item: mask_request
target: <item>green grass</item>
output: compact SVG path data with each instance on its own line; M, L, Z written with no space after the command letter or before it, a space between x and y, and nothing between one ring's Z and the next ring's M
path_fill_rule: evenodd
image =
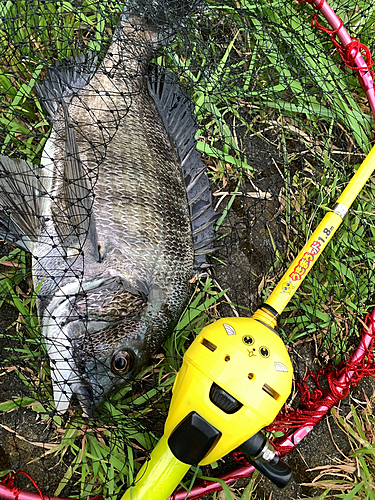
M332 152L340 130L351 149L368 152L372 121L367 105L358 105L359 86L356 76L345 70L327 35L311 29L309 22L314 10L307 6L279 1L238 1L216 2L207 0L205 14L194 21L190 40L180 38L157 60L178 74L182 85L192 96L198 121L197 146L208 166L212 181L230 190L229 202L216 226L221 226L240 189L250 189L248 183L256 178L258 165L246 156L246 144L252 134L271 142L262 131L269 125L274 127L285 183L284 234L286 242L285 252L274 246L275 261L265 280L263 294L266 299L281 271L302 246L309 232L335 202L355 167L339 162ZM198 283L173 335L164 345L164 356L155 368L147 367L137 378L156 381L138 394L133 394L130 386L125 386L101 408L100 429L86 428L86 421L78 414L67 422L55 415L52 421L63 437L48 453L56 455L56 461L71 456L66 472L54 494L63 494L67 484L76 483L81 497L101 492L105 496L117 495L124 485L131 483L141 462L135 460L136 450L143 449L145 457L161 432L151 432L145 423L152 409L164 416L171 388L183 355L193 335L217 315L215 307L223 298L208 281ZM3 105L0 111L0 127L3 133L0 154L17 154L37 163L48 135L49 126L32 89L35 80L43 75L44 66L84 50L101 51L109 42L122 5L113 0L85 1L78 11L70 1L43 3L32 1L4 1L0 6L0 51L3 55L0 88ZM375 292L373 273L375 230L375 184L369 183L322 257L286 310L280 325L283 336L291 344L305 337L317 336L323 351L336 363L348 354L357 325L356 316L363 317ZM44 362L41 371L38 360L47 358L38 330L33 293L25 253L15 249L4 262L12 262L14 266L0 266L0 302L12 303L20 313L16 325L25 343L9 354L8 362L14 364L21 358L36 374L32 379L18 372L30 390L30 396L0 403L0 412L13 411L16 407L30 406L46 420L51 411L48 363ZM351 8L343 9L340 2L330 2L351 26L352 33L368 44L375 17L375 6L353 0ZM294 167L299 155L296 144L304 148L304 169ZM235 498L246 500L255 497L251 482L249 487ZM366 5L368 16L362 17L355 9ZM223 488L226 500L232 498L229 488ZM199 477L200 470L196 468L192 478ZM307 176L307 170L317 175Z
M217 19L232 35L222 44L200 46L196 38L191 45L189 56L185 58L168 54L167 63L182 75L182 82L189 88L195 103L200 124L198 148L203 153L216 152L219 164L212 161L212 179L236 186L223 215L229 210L235 198L235 190L257 175L256 165L249 164L243 149L244 136L237 141L229 124L235 121L262 138L261 128L273 123L278 134L278 148L282 157L285 183L285 236L287 251L281 253L274 243L275 263L268 274L274 284L275 269L285 270L287 264L303 245L311 228L315 227L328 209L334 207L336 200L357 166L346 167L331 156L339 128L345 132L349 149L354 143L363 154L369 151L373 119L365 98L358 99L361 93L356 75L351 71L343 69L343 64L327 35L311 28L309 22L314 12L310 7L278 1L258 3L243 1L219 6L212 2L212 25L203 32L208 40L220 37L214 33ZM374 184L368 184L320 261L305 281L303 288L287 309L281 323L284 339L291 343L306 336L317 335L330 359L336 363L345 358L358 328L357 317L365 317L375 291L372 273L374 230ZM375 11L373 6L369 6L368 21L358 12L358 2L333 5L346 22L350 22L350 32L366 43L370 42L368 30ZM309 172L316 171L317 161L324 170L310 178L292 164L300 158L289 144L302 144L306 151L306 162ZM262 296L266 299L273 287L265 285ZM211 58L214 62L212 71L207 71ZM258 122L254 117L253 108L258 112Z
M2 65L0 77L0 95L2 99L2 106L0 112L0 126L6 133L0 149L0 154L22 154L31 161L38 161L48 136L49 126L44 116L44 112L34 94L33 87L45 67L55 61L70 57L84 50L98 51L109 43L112 34L108 21L112 19L112 26L121 12L123 3L112 0L98 2L91 0L84 1L80 10L74 7L74 3L69 1L41 3L37 0L7 0L0 3L0 19L2 27L0 31L0 51L2 55Z
M375 185L373 181L369 181L333 239L325 250L319 261L308 275L298 293L286 308L281 324L286 338L290 343L306 336L318 335L322 340L322 351L325 350L332 362L337 363L344 359L352 344L354 332L360 330L357 318L364 318L368 310L373 306L372 301L375 294L375 283L372 278L375 255L373 244L375 237L375 214L373 209L375 201ZM330 174L317 188L320 193L320 207L313 216L307 219L303 207L307 202L306 197L314 191L314 186L306 186L304 191L296 190L293 204L294 212L294 224L299 224L302 230L298 248L302 248L307 237L324 215L328 206L333 207L338 196L342 192L351 175L351 171L344 177L336 172L333 163ZM297 173L294 180L295 185L300 186L299 173ZM345 327L345 335L341 334Z
M193 85L198 116L204 115L206 124L205 131L210 139L219 140L225 138L225 147L221 154L228 154L228 148L239 151L239 146L236 142L225 118L228 113L248 128L249 124L241 110L251 104L251 108L262 110L270 108L292 119L303 120L304 128L313 134L322 135L321 123L336 120L343 125L364 152L368 152L373 120L369 111L364 112L353 95L353 89L360 87L354 74L342 78L343 71L341 61L337 54L332 54L332 44L327 35L311 28L309 21L313 13L308 7L277 1L270 2L263 0L257 3L246 0L227 2L225 6L213 3L209 14L212 20L211 33L207 27L204 33L208 40L217 38L215 21L225 26L226 21L232 36L224 43L199 45L198 40L193 41L188 58L181 61L176 54L171 55L172 63L183 72L183 77ZM361 37L364 29L368 29L369 22L360 24L360 14L354 35ZM213 71L204 71L214 59ZM356 11L358 3L353 1L352 13ZM369 19L373 18L374 8L370 7ZM244 168L248 168L246 160L242 158ZM190 66L199 68L192 73Z
M319 500L331 498L345 500L373 500L375 497L375 439L374 428L375 420L373 414L373 410L374 396L370 399L367 399L367 403L365 407L359 408L352 405L350 412L344 419L335 408L332 411L336 422L347 436L352 450L348 457L344 459L335 465L318 467L316 470L320 473L309 486L315 486L324 492L319 496L314 498ZM308 498L305 500L313 500ZM332 477L325 479L328 476Z

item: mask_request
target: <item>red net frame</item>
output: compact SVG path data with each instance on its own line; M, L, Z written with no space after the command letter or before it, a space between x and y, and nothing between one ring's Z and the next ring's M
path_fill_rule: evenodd
M372 69L374 64L369 49L357 39L350 36L343 25L343 21L337 16L329 5L325 0L297 0L301 3L309 3L318 11L313 17L311 21L311 26L325 32L330 35L331 40L335 46L341 58L347 67L355 71L359 79L362 88L366 94L371 108L372 113L375 119L375 106L374 73ZM329 24L330 28L322 26L318 21L319 14L321 14Z

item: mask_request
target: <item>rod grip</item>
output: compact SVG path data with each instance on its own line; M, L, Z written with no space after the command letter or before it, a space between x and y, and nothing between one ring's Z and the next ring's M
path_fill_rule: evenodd
M191 466L181 462L174 456L169 447L165 436L163 436L151 454L150 460L140 469L135 480L135 484L126 491L121 500L167 500L173 492Z

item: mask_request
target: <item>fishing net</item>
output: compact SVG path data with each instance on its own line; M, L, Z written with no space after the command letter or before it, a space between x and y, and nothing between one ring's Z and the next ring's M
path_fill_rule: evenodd
M134 24L130 34L115 32L124 4L110 0L91 1L5 0L0 1L0 133L1 177L9 179L1 194L3 237L0 266L0 472L4 478L12 471L26 471L46 495L87 498L101 493L107 498L118 497L132 481L163 431L172 387L185 350L202 327L221 316L251 316L270 293L326 212L330 209L371 148L373 118L367 98L353 69L353 63L322 16L316 17L311 4L281 1L209 0L189 6L165 1L156 18L150 4L129 3L159 36L146 56L138 39L148 35L143 23ZM163 78L179 82L184 109L190 109L186 96L191 100L197 125L190 131L207 172L215 212L215 241L206 247L188 281L188 301L175 320L174 332L155 350L140 371L108 395L89 419L74 395L66 412L56 412L50 370L51 341L43 337L35 303L46 300L43 284L54 271L53 264L44 266L44 278L33 283L30 242L37 215L34 189L40 178L50 187L46 194L39 184L40 197L52 200L59 162L49 149L50 168L40 170L42 154L51 132L53 99L42 83L63 66L72 80L66 83L70 93L79 92L78 86L87 83L106 56L111 63L108 71L122 71L116 54L106 54L114 36L121 37L128 71L129 93L119 102L116 87L100 88L100 105L95 109L97 135L78 160L90 181L75 177L69 197L79 199L81 212L77 215L69 203L59 205L60 215L55 217L58 240L66 239L70 259L81 253L91 236L87 216L100 199L91 198L98 181L98 170L90 170L91 161L101 165L119 161L107 156L119 128L146 86L151 73L146 64L169 69ZM297 383L305 377L306 369L315 371L346 362L360 341L361 323L374 300L375 183L370 178L338 232L279 320L278 330L291 352ZM331 3L370 70L375 43L372 38L375 10L371 2L345 0ZM237 466L230 456L217 468L205 468L205 475L216 476ZM12 220L12 199L16 201L29 232L24 232ZM48 325L62 327L62 316L50 315ZM67 142L75 125L68 120L63 133ZM18 174L10 170L5 156L22 167ZM127 190L142 190L135 173ZM141 309L145 295L140 294L130 307ZM29 479L17 477L17 486L29 488ZM87 303L80 309L90 315L97 306ZM57 240L45 234L43 244L52 247ZM62 149L67 164L76 153ZM87 325L80 342L91 342ZM68 235L63 229L65 217L71 217ZM55 79L54 96L59 94L59 78ZM108 192L115 180L107 176ZM77 137L86 133L83 129L74 131ZM119 317L125 313L116 305ZM95 348L90 357L95 362Z

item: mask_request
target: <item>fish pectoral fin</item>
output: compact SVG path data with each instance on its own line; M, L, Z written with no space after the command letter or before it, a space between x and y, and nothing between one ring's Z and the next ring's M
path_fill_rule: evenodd
M34 243L37 239L38 234L38 230L42 222L41 204L43 198L49 192L46 188L47 181L42 168L21 159L10 158L6 156L0 156L0 238L25 250L32 252Z
M181 90L175 77L169 72L160 66L150 65L148 83L148 90L160 114L167 132L173 141L177 150L181 164L189 207L193 235L194 255L194 270L202 269L208 266L205 255L212 252L212 243L215 239L214 225L219 216L212 207L212 196L205 166L198 151L195 136L197 129L193 105L189 96ZM202 246L203 241L208 243Z
M69 116L68 107L64 101L61 102L64 120L63 130L65 147L64 156L64 167L62 197L53 206L52 213L57 233L62 245L68 252L78 244L78 250L88 249L96 261L100 261L95 217L93 207L94 200L93 195L94 184L96 180L96 173L83 164L80 157L74 128Z

